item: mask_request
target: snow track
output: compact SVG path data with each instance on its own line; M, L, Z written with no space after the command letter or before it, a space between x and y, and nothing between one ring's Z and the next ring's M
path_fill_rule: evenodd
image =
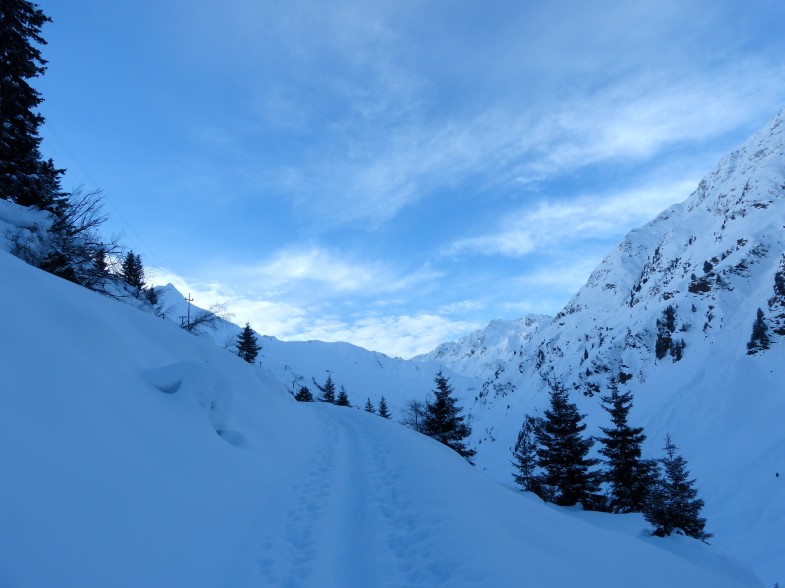
M258 573L265 585L292 588L311 586L436 586L448 583L457 562L433 559L434 538L429 536L428 526L435 521L427 521L414 505L409 492L401 482L400 467L395 465L389 447L378 432L378 423L363 415L329 407L314 407L319 413L319 446L314 450L308 467L309 473L304 482L291 484L290 499L280 533L269 534L262 546L263 553L257 560ZM289 553L287 558L276 557L282 553Z

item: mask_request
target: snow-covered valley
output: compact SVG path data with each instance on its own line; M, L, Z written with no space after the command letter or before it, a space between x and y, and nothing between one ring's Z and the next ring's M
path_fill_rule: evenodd
M433 375L439 368L448 373L472 421L477 467L504 485L511 482L510 454L525 414L541 414L551 382L567 383L595 435L608 419L599 402L613 379L636 395L632 418L646 429L648 456L660 457L666 433L671 435L688 460L704 500L713 544L730 552L757 571L769 585L781 580L785 562L785 432L784 359L782 348L783 304L782 279L785 255L785 114L781 113L738 150L724 158L684 203L672 206L647 225L635 230L601 263L587 283L556 317L533 316L513 321L495 321L482 330L409 361L393 359L346 344L283 342L264 337L261 363L291 390L300 383L322 382L328 372L345 385L355 405L362 405L367 396L375 403L384 394L397 417L408 400L424 398L433 387ZM769 329L769 349L748 350L757 310L761 308ZM218 344L238 333L232 324L212 334ZM173 304L182 304L179 292L169 290ZM673 312L672 326L663 318L669 307Z
M283 382L204 339L187 334L172 323L67 283L0 251L0 307L4 309L4 331L0 343L4 408L0 417L0 465L5 477L0 489L0 574L3 586L316 586L320 587L573 585L598 586L760 586L754 575L719 551L689 538L652 538L639 515L618 517L558 509L495 482L442 445L373 414L329 405L295 403Z

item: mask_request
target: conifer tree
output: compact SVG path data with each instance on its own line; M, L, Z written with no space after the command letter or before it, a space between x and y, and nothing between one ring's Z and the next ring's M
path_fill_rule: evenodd
M301 386L301 387L295 396L295 400L302 402L313 402L314 399L312 394L307 386Z
M258 344L257 337L251 328L248 321L239 335L236 342L237 354L247 362L253 364L255 361L261 348Z
M141 258L138 254L134 254L133 250L129 250L121 265L121 277L124 282L139 291L145 288L144 269Z
M335 385L330 374L329 373L324 385L322 386L318 384L314 381L315 384L320 391L321 395L319 399L321 402L336 403L335 390Z
M51 21L35 4L26 0L4 0L0 12L0 126L0 198L25 206L35 206L61 216L68 201L59 184L63 171L56 168L51 160L44 161L39 150L40 143L39 128L45 119L36 110L42 101L41 95L29 84L30 80L43 74L47 68L38 46L47 44L41 35L41 29L44 24Z
M334 403L339 406L345 406L350 407L351 405L350 401L349 401L347 392L344 386L341 385L338 395Z
M654 528L653 533L658 536L668 536L675 532L707 542L711 535L705 531L706 519L699 515L704 505L703 500L697 497L697 491L694 487L695 479L690 480L686 462L682 457L676 454L676 446L672 443L670 435L666 435L665 457L659 460L663 470L662 474L652 492L643 516Z
M769 349L770 341L768 334L768 327L765 321L765 316L762 309L758 308L755 321L754 321L750 340L747 344L748 354L753 354L760 350Z
M551 502L561 506L572 506L579 502L587 509L599 509L603 500L597 494L599 487L598 474L591 469L598 460L587 457L594 441L589 437L584 439L581 434L587 426L582 422L584 415L580 415L575 404L570 402L567 390L560 386L553 386L550 395L550 407L545 412L540 426L536 430L538 464L543 470L542 482L544 487L543 492Z
M382 395L379 402L378 411L379 416L387 419L391 419L392 417L387 404L385 397Z
M364 410L367 412L375 414L376 410L372 403L371 404L370 398L368 398L365 405Z
M599 440L603 446L598 452L605 457L606 469L603 473L604 480L609 484L610 494L609 510L615 513L642 512L650 489L655 482L654 465L651 461L643 460L641 447L646 438L641 427L629 427L628 417L632 404L632 396L630 392L619 393L616 382L611 382L611 395L602 397L603 407L611 417L612 427L600 427L604 434Z
M423 428L425 434L450 447L470 462L476 451L467 447L463 440L471 434L471 427L464 422L465 418L460 414L462 410L456 403L456 399L452 396L453 390L448 380L440 370L435 378L434 401L426 401Z
M543 489L538 469L537 447L536 440L536 431L541 425L541 420L526 414L523 424L513 451L513 465L517 471L513 474L515 482L520 486L523 491L532 492L543 498Z

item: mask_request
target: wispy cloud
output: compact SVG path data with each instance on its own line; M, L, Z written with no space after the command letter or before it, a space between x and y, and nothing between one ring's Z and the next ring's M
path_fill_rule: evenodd
M304 288L317 288L321 297L350 294L372 295L395 293L437 279L441 275L427 266L408 273L396 269L382 262L356 260L356 255L345 256L318 246L290 249L277 252L268 259L254 264L235 266L229 265L219 272L228 278L233 277L239 278L251 288L260 291L294 294Z
M238 292L226 284L217 282L203 283L180 276L163 268L151 268L151 281L156 284L171 283L182 292L191 294L199 306L206 307L217 303L226 305L237 323L249 322L261 333L287 340L349 341L371 350L380 350L390 355L408 358L431 350L444 341L456 338L480 326L477 322L455 319L448 317L459 308L444 307L435 313L421 312L415 314L397 313L391 311L387 314L366 310L344 316L333 311L319 300L317 293L311 301L287 302L276 299L267 299L262 296ZM465 308L475 306L468 301L459 304Z
M698 183L693 180L686 180L611 194L610 196L586 195L567 200L553 201L544 200L534 205L523 207L483 234L454 241L444 251L448 256L463 253L519 257L536 252L544 254L555 245L562 251L574 249L577 243L589 239L605 239L648 221L668 206L685 199Z

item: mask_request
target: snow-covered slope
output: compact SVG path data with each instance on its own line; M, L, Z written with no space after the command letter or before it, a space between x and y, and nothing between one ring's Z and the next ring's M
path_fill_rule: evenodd
M495 483L446 448L393 422L357 410L293 402L283 383L210 342L183 332L176 325L45 274L0 251L0 307L4 314L0 345L2 409L0 415L0 580L2 586L158 587L268 586L366 588L376 586L500 586L695 587L761 586L754 576L708 546L686 539L656 540L642 533L643 521L634 517L590 520L581 512L561 512Z
M319 341L282 341L274 337L258 334L258 342L261 347L257 362L286 385L293 396L301 386L307 386L316 397L320 394L317 385L323 385L328 375L332 377L337 387L344 386L353 405L362 407L368 398L376 407L383 395L396 419L409 399L424 399L434 387L434 376L441 368L466 398L472 399L481 392L482 379L464 371L460 374L452 371L450 361L438 358L414 362L388 356L347 343L331 343ZM179 323L179 317L187 314L185 298L172 284L157 289L162 308L166 309L166 318ZM202 335L228 350L235 351L240 327L230 322L218 321L213 329L203 329ZM200 307L191 306L192 315L203 311Z
M613 377L636 395L632 418L647 428L650 456L658 456L668 431L689 462L704 499L714 543L728 549L758 570L769 583L785 578L785 300L785 110L736 151L724 158L684 203L673 206L645 226L630 232L561 312L513 351L498 346L487 352L482 374L470 358L469 371L484 379L483 394L471 408L479 450L478 464L500 479L509 479L509 453L524 415L545 407L549 384L557 381L570 387L583 410L589 414L590 433L597 434L606 417L598 402ZM747 354L757 309L764 311L771 348ZM484 351L482 332L460 343L464 357ZM439 356L445 346L426 356L427 360Z

